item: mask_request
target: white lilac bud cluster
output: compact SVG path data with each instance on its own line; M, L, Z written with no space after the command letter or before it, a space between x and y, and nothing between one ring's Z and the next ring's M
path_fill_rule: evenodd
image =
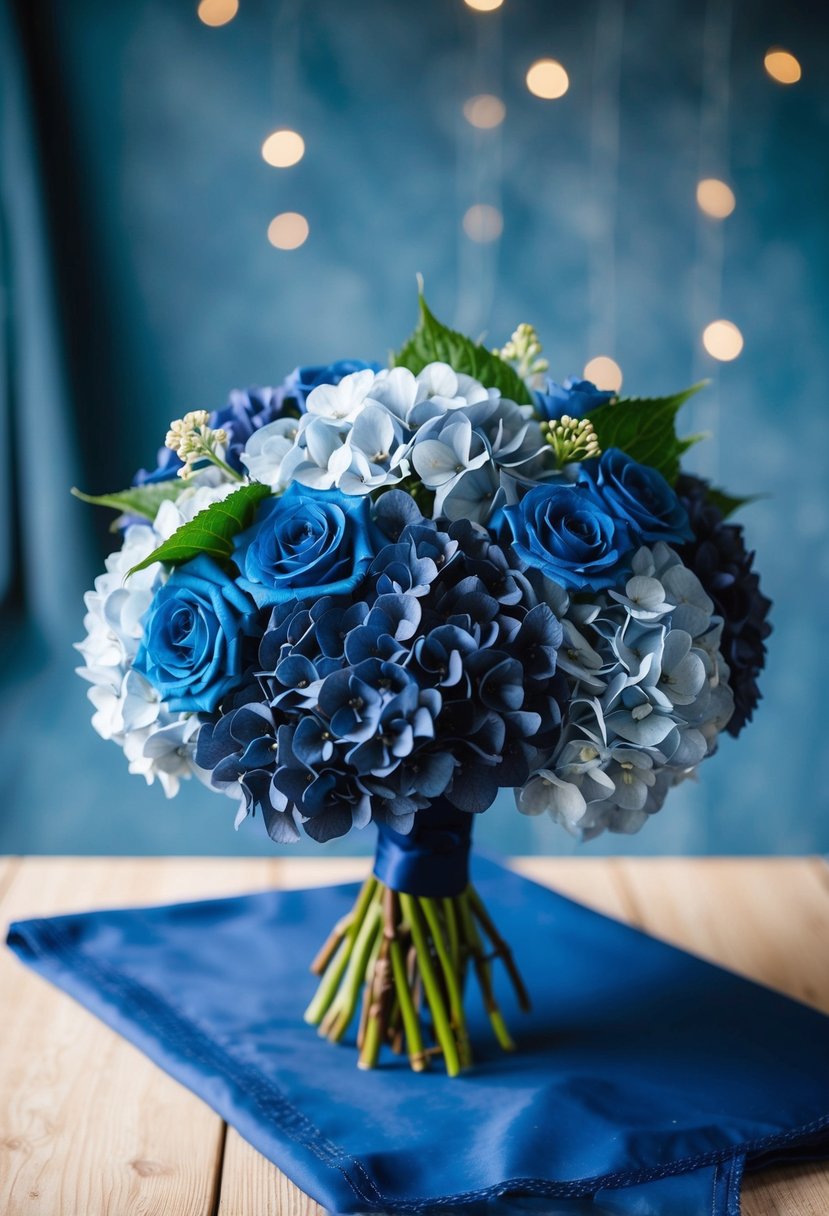
M514 332L509 341L502 348L493 350L503 361L513 364L519 376L528 381L536 381L549 370L549 361L542 356L542 346L534 327L528 323L521 323Z
M592 423L586 418L578 419L565 414L557 422L541 423L541 429L546 441L553 450L559 469L569 463L580 461L599 456L601 451L596 433Z
M224 449L228 442L227 432L222 428L213 430L209 425L209 413L203 409L189 412L181 419L172 421L165 440L165 446L173 451L184 462L177 475L186 481L194 475L196 465L206 460L219 465L223 465L222 455L217 449Z

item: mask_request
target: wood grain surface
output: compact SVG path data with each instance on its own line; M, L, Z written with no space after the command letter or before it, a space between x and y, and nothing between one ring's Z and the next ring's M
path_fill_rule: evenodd
M0 954L0 1208L2 1216L275 1216L323 1216L322 1210L200 1101L70 999L25 968L5 949ZM829 1012L829 866L816 859L575 859L526 858L513 863L523 873L605 913ZM366 871L367 859L0 858L0 925L3 935L10 920L97 907L150 904L282 886L306 886L358 877ZM829 1170L822 1164L802 1164L747 1177L743 1191L743 1216L829 1216Z

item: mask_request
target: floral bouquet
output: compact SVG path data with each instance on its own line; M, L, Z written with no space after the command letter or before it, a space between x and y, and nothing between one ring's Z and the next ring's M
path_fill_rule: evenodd
M377 825L376 863L350 915L337 925L312 966L321 982L305 1018L336 1041L358 1017L359 1065L372 1068L386 1043L422 1071L436 1055L453 1076L472 1062L463 1006L466 974L474 970L495 1034L505 1050L513 1045L495 996L490 966L501 959L524 1007L529 998L506 943L468 878L472 823L508 787L525 815L546 812L577 837L636 832L716 747L721 731L737 736L756 706L769 611L739 527L723 520L742 503L679 469L692 440L676 437L675 415L693 390L661 399L618 398L584 381L542 382L547 366L533 328L523 324L501 351L491 352L439 324L421 297L419 326L388 369L353 361L297 370L278 387L234 392L222 411L194 411L172 424L154 471L140 471L131 489L87 499L116 509L123 543L86 597L86 638L80 645L96 731L122 746L131 770L173 795L191 774L238 803L237 824L258 814L275 843L327 840Z

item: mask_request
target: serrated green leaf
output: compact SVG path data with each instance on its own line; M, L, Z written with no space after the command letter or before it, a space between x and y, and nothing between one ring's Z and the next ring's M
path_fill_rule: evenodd
M700 432L677 440L678 445L680 450L678 455L682 455L693 446L702 441L711 438L711 432Z
M614 447L621 449L638 462L656 468L672 485L678 475L680 455L702 436L678 439L675 426L676 416L681 406L704 385L698 384L672 396L652 398L624 398L605 404L590 412L589 416L602 450Z
M86 494L75 487L71 489L72 495L87 503L108 507L122 513L139 515L153 521L163 501L175 499L187 486L178 478L160 482L131 487L125 490L95 496Z
M521 404L532 404L533 398L527 385L514 369L497 355L463 335L444 326L430 311L421 292L419 299L420 315L417 328L394 359L394 365L407 368L416 375L431 362L446 362L457 372L470 375L487 387L497 388L502 396Z
M724 519L729 517L742 507L763 498L764 495L734 496L716 487L709 487L706 496L706 501L719 510Z
M272 494L269 487L256 481L242 486L223 500L213 503L188 522L179 527L173 535L141 562L128 572L128 577L156 562L177 565L188 561L204 553L222 562L233 554L233 537L250 525L260 501Z

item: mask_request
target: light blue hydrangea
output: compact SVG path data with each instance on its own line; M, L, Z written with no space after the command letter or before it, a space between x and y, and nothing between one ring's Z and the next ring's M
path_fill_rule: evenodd
M540 428L531 408L507 400L469 376L456 374L447 364L431 363L416 376L404 367L377 372L367 368L345 376L336 384L322 384L307 395L307 412L299 419L283 420L254 433L240 459L253 476L278 491L293 481L317 490L338 489L347 495L363 495L398 484L413 474L435 494L434 515L485 522L499 487L499 472L503 469L529 469L546 450Z
M558 663L569 683L571 698L560 739L553 754L540 758L534 773L517 795L519 809L531 815L546 811L574 835L587 840L604 831L635 833L651 814L660 809L670 788L691 774L713 750L734 709L727 668L719 648L722 622L696 576L665 543L658 543L653 548L643 547L634 555L632 574L623 588L593 595L589 603L564 601L558 605L565 636Z

